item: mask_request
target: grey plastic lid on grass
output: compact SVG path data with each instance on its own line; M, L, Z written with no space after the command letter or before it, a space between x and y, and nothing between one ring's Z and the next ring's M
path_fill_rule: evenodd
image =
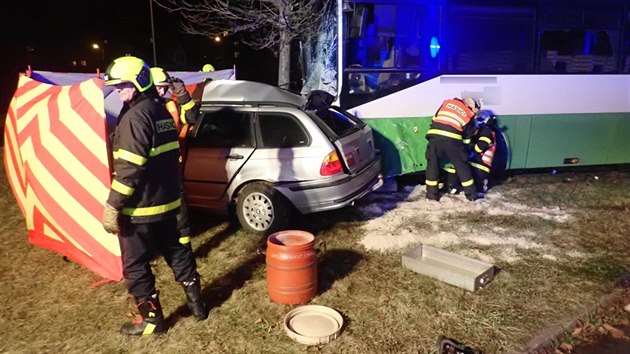
M284 327L286 332L291 338L300 343L310 345L325 344L330 342L338 337L343 326L343 318L340 313L333 309L322 305L305 305L294 309L287 313L284 319Z

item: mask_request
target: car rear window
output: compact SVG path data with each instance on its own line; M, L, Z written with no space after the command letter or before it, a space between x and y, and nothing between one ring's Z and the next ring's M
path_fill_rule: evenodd
M278 114L274 113L263 113L258 115L260 130L262 141L262 147L267 148L278 148L301 147L309 145L309 137L305 130L297 119L289 115Z
M335 110L331 108L324 108L326 109L321 109L315 112L309 112L315 114L319 119L339 137L347 135L360 129L364 126L364 123L347 113Z

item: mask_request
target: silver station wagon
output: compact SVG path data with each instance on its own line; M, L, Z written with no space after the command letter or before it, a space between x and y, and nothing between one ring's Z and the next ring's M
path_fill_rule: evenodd
M307 109L305 97L262 83L233 80L217 80L207 84L203 90L200 120L182 133L183 176L188 206L224 213L236 211L240 223L247 232L264 234L291 227L291 215L294 210L304 214L337 209L348 205L382 185L380 154L375 150L372 129L356 117L334 106L325 105L317 109Z

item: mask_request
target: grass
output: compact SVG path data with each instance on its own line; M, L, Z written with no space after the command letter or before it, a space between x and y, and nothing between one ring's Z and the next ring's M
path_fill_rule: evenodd
M211 308L209 320L197 322L186 313L184 294L161 257L153 262L164 310L172 326L166 335L146 338L124 338L117 331L131 309L124 284L111 282L97 287L90 286L101 279L84 268L56 254L28 243L23 218L4 175L0 179L0 302L0 353L302 353L311 351L325 353L437 353L436 338L445 335L489 353L506 353L518 350L540 330L570 316L582 314L595 304L600 295L611 291L615 279L628 270L630 250L626 232L630 227L630 172L623 170L600 174L597 181L585 178L562 184L560 176L522 175L507 179L497 190L524 204L572 209L576 217L572 223L559 223L548 220L479 214L450 216L447 222L464 225L473 230L497 226L526 230L556 247L583 253L583 258L544 259L536 249L518 250L520 262L497 262L501 271L490 285L474 294L401 268L400 252L368 251L359 244L365 219L354 209L311 215L296 220L302 229L313 232L327 249L319 254L319 290L311 303L329 306L342 313L346 324L340 337L328 345L307 347L291 340L284 332L282 321L285 314L295 306L274 303L267 296L264 258L256 252L264 247L265 240L244 233L228 219L197 212L192 213L194 231L193 245L202 280L203 293ZM500 251L497 247L462 243L448 249L463 252L472 248L492 256ZM427 230L427 224L419 220L408 227Z

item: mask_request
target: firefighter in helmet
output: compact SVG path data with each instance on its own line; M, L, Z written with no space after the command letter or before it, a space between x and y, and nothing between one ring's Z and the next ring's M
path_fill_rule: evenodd
M150 72L158 93L164 100L165 106L171 115L179 131L185 124L195 124L198 114L198 106L191 98L189 93L185 88L182 80L171 76L162 68L158 67L151 67ZM182 185L182 199L180 209L177 217L180 242L188 247L191 247L190 234L190 226L187 206L184 200L184 190ZM177 98L177 103L173 100L165 97L170 89ZM183 104L177 104L181 102L186 102Z
M206 319L207 311L201 294L200 279L191 250L179 242L176 216L179 211L181 202L178 137L174 122L166 109L154 86L148 65L141 59L131 56L125 56L114 60L107 69L105 75L105 85L114 86L123 104L116 125L112 142L113 180L102 218L103 227L108 233L119 233L123 273L128 291L134 298L140 315L134 322L124 324L121 328L122 334L133 335L164 333L167 329L150 263L156 252L160 251L171 268L177 281L181 283L187 298L187 304L197 319Z
M208 64L203 65L202 70L200 71L205 72L210 72L215 71L215 70L214 66L208 63Z
M477 191L468 161L468 152L462 140L465 131L481 107L480 99L473 98L452 98L444 101L437 111L427 132L426 136L428 143L426 151L427 167L425 173L425 181L427 190L426 195L428 199L438 201L440 197L439 186L438 186L440 170L446 160L451 162L464 190L467 199L473 201L478 198Z
M476 130L470 143L471 148L470 159L471 168L478 192L487 193L489 186L489 180L496 148L496 117L492 116L486 111L481 111L475 120Z
M165 99L166 108L174 119L179 131L183 125L196 123L198 116L198 106L185 88L185 83L180 79L169 75L163 68L153 66L150 70L153 81L160 96ZM176 101L170 98L164 98L170 89L172 94L176 99Z
M478 193L484 194L488 191L489 187L490 176L492 172L492 165L496 148L496 117L489 114L488 111L480 111L474 120L474 124L469 124L470 128L465 132L463 141L466 145L469 151L469 162ZM446 164L442 167L446 174L446 190L451 194L458 194L460 189L460 182L453 164L445 160Z

